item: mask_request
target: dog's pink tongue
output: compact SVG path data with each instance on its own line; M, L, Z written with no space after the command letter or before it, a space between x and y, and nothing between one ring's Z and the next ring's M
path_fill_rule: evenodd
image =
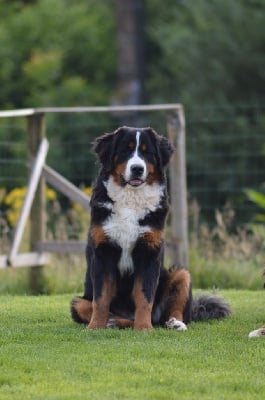
M137 179L133 179L135 180L130 180L129 183L130 185L136 187L136 186L140 186L142 183L142 181Z

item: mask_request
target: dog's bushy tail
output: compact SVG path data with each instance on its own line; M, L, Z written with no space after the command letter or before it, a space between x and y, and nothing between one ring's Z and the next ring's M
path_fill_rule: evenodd
M231 308L228 302L219 296L213 294L207 295L201 295L194 298L192 304L192 321L201 321L215 319L222 319L231 315Z

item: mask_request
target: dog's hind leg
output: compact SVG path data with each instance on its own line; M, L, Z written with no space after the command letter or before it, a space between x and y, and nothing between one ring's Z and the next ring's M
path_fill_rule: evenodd
M76 297L72 299L70 306L72 318L75 322L88 324L90 322L92 314L93 309L92 306L92 302L82 297Z
M182 331L187 329L186 324L190 322L191 294L191 280L190 275L187 270L183 269L177 269L169 272L168 281L163 294L165 324L167 328Z

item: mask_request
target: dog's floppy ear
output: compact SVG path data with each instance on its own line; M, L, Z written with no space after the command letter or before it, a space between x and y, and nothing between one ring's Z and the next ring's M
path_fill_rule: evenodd
M160 168L163 169L168 163L174 151L174 147L169 141L166 137L159 135L154 129L150 128L149 127L149 131L153 136L155 138L156 144L157 155Z
M111 133L107 133L99 137L95 140L93 144L93 148L96 153L98 156L100 162L106 171L110 172L113 167L113 159L115 154L115 150L117 141L118 134L123 131L126 127L120 127L113 132Z
M161 160L162 167L165 167L168 163L174 151L175 150L173 146L169 141L168 139L162 136L158 136L159 143L159 147Z
M95 152L98 156L99 160L102 165L107 171L111 170L112 166L112 161L114 150L113 151L114 145L115 135L116 131L112 133L107 133L99 137L95 140L93 144L93 148Z

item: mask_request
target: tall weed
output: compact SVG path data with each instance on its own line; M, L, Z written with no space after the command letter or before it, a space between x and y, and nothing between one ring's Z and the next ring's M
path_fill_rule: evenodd
M263 286L261 277L264 266L265 248L265 226L261 224L250 224L247 226L237 226L234 221L235 217L235 212L230 203L226 204L222 211L216 210L215 215L215 223L212 228L208 224L199 222L200 207L194 199L190 204L189 210L190 222L190 268L193 278L193 282L196 287L205 288L211 287L259 289Z
M189 268L191 272L194 287L203 289L226 288L251 289L260 289L263 285L262 273L264 268L265 250L265 224L250 224L246 226L237 226L235 222L235 211L228 202L222 210L216 210L214 227L200 220L200 207L194 199L189 206ZM42 288L42 293L49 294L73 292L82 292L86 266L85 255L67 254L53 254L50 259L50 264L44 267L44 278ZM65 240L69 239L86 240L90 217L88 212L77 205L71 203L69 208L64 208L56 196L48 203L47 214L47 227L46 236L47 240ZM0 294L23 294L30 293L29 278L29 268L9 268L0 271ZM7 252L10 244L11 226L2 214L0 218L0 249L2 254ZM28 237L28 229L27 229L22 249L27 247ZM87 195L91 189L87 188Z

